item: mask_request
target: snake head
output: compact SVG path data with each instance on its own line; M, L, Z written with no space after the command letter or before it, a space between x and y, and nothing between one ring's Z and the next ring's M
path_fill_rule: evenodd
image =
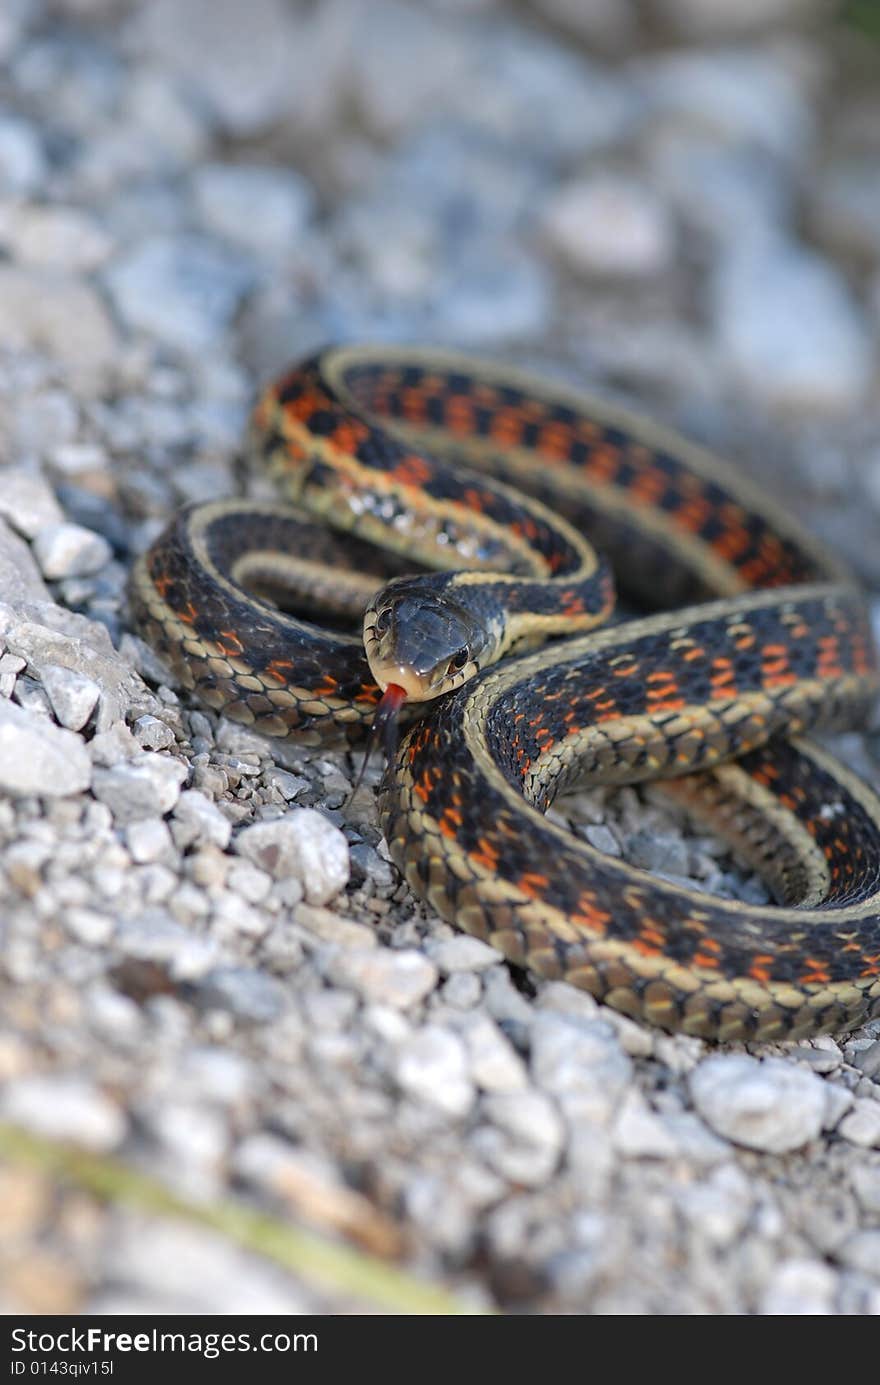
M493 638L480 619L444 588L445 578L427 576L395 579L379 592L367 608L364 618L364 646L373 677L383 690L393 684L405 691L408 700L423 701L437 697L459 686L473 676L486 660Z

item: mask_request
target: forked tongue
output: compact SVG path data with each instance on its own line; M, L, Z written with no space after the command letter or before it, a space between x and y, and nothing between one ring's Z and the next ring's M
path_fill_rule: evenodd
M352 798L356 795L362 783L369 756L381 741L387 762L391 762L396 751L399 734L399 712L407 696L406 692L401 686L392 683L387 686L377 707L369 733L365 752L352 794Z

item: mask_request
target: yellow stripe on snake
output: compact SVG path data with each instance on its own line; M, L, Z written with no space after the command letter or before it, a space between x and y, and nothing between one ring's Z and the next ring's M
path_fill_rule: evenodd
M574 390L507 369L439 352L395 347L350 347L325 350L265 391L254 413L252 444L289 504L229 499L184 509L134 569L130 593L136 622L199 700L269 736L359 738L378 715L388 722L403 704L404 734L392 751L380 792L380 817L393 858L412 886L441 914L546 977L563 978L631 1016L714 1039L787 1039L849 1028L880 1012L880 802L870 789L804 733L857 725L878 694L877 665L865 605L846 569L732 467L646 420ZM768 907L720 898L650 875L577 840L544 814L557 793L576 784L627 784L656 778L715 827L767 878L779 903ZM614 608L613 573L619 587L655 614L598 629ZM311 607L339 619L363 619L362 636L315 624L301 613ZM391 554L393 578L384 582L376 548Z

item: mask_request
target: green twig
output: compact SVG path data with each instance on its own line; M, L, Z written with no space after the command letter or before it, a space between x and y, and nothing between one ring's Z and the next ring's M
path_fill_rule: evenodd
M0 1160L39 1169L42 1173L72 1184L113 1205L176 1218L211 1229L249 1251L271 1260L316 1287L354 1296L392 1314L446 1315L478 1312L439 1287L417 1280L373 1257L292 1226L230 1199L206 1205L192 1204L174 1194L155 1179L112 1158L53 1142L11 1125L0 1123Z

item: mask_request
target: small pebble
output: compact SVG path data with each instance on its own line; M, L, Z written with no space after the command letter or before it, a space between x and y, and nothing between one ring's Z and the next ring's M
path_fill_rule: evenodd
M798 1149L819 1136L825 1116L826 1096L822 1080L809 1072L781 1059L758 1060L743 1054L727 1054L708 1057L690 1074L690 1090L698 1112L718 1134L746 1147L776 1154Z
M311 809L293 809L283 817L244 828L236 837L233 848L267 871L277 880L291 875L302 883L308 903L326 904L346 887L350 871L348 846L343 834L320 813Z
M33 550L44 576L51 580L90 575L98 571L108 563L113 554L110 546L102 536L75 524L59 523L41 530L34 539Z

